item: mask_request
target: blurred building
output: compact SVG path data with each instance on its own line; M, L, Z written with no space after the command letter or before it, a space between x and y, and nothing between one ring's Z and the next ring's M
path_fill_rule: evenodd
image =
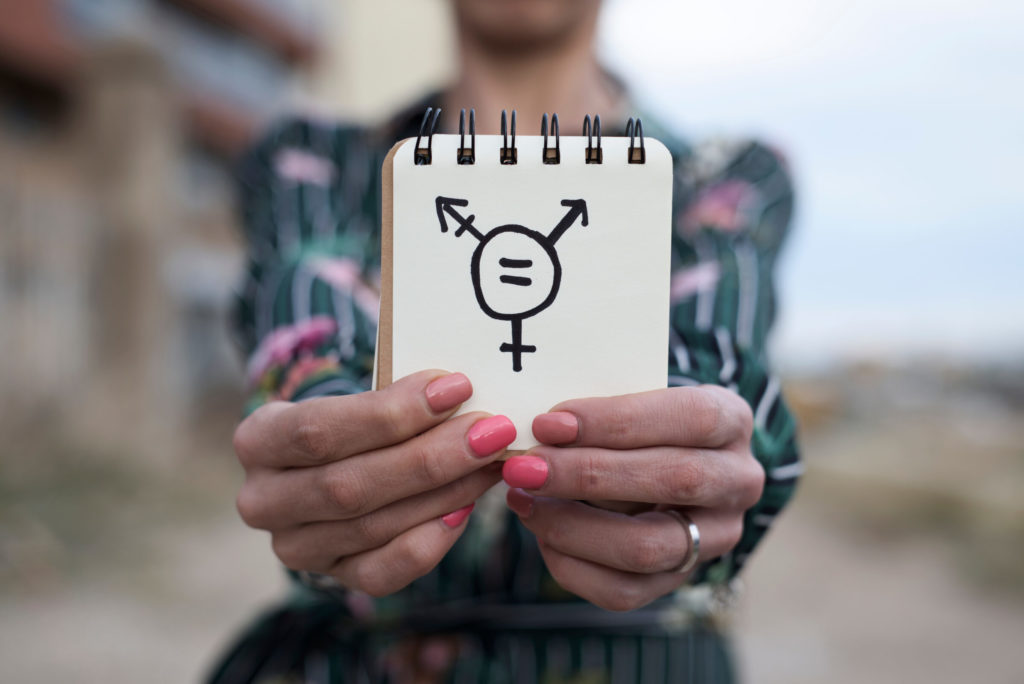
M112 419L124 431L153 436L178 428L210 397L225 390L237 392L239 367L223 320L242 261L234 219L231 161L268 119L290 105L300 76L311 69L317 53L315 2L265 0L0 0L0 259L0 401L5 419L58 418L111 434Z

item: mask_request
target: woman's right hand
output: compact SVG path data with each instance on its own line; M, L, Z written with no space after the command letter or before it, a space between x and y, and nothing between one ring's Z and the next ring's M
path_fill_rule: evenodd
M509 418L475 412L448 419L473 392L467 376L435 370L415 373L382 390L340 397L325 397L297 403L279 401L263 405L239 425L234 436L234 449L247 475L237 499L237 508L246 525L271 532L274 552L287 567L333 576L344 586L379 597L395 592L432 570L460 536L475 500L501 479L501 467L495 461L515 437L515 429Z

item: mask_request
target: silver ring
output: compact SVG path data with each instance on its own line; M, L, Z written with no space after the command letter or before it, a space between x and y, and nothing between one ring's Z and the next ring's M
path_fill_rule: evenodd
M686 556L682 563L674 571L681 574L688 574L697 565L700 552L700 532L698 527L689 516L675 509L664 511L678 520L685 530L688 540L688 551Z

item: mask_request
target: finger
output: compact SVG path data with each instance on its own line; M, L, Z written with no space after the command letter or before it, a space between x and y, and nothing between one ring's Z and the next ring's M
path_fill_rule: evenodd
M614 611L630 611L641 607L681 586L687 580L684 575L672 572L645 575L626 572L597 564L565 554L541 542L539 547L548 569L554 578L563 588L604 609Z
M404 443L362 454L317 468L302 468L283 471L264 471L251 474L239 497L239 509L246 507L249 517L243 511L243 519L256 528L276 530L306 523L345 520L359 517L399 500L443 487L494 461L515 438L515 429L509 418L471 412L451 419ZM484 451L495 449L481 457L477 450Z
M382 597L400 590L416 579L430 572L458 539L466 528L466 521L473 508L466 507L439 518L433 519L410 529L381 548L347 557L339 562L328 572L345 586L365 592L375 597Z
M284 565L293 569L324 573L344 557L381 547L404 532L422 523L442 516L449 512L460 509L474 502L500 480L500 468L496 463L439 489L402 500L359 518L346 521L311 523L276 532L273 538L274 552Z
M234 438L235 451L245 467L289 468L319 465L344 459L352 455L402 442L446 420L461 403L472 395L472 386L464 374L429 370L412 374L381 390L339 397L321 397L298 403L273 402L260 408L239 425Z
M573 499L626 501L691 506L720 507L732 510L746 510L758 500L763 486L763 470L752 456L723 450L686 449L678 447L660 447L629 450L617 450L592 447L556 447L543 446L532 449L528 454L509 458L502 469L505 483L545 496Z
M536 417L533 422L533 432L538 441L548 444L565 444L623 449L665 445L700 447L722 447L738 441L749 442L752 426L751 410L745 401L732 391L716 386L678 387L612 397L574 399L557 405L548 413Z
M637 574L651 574L673 571L691 556L691 542L688 531L675 516L663 511L651 511L631 516L592 507L580 502L531 496L519 489L510 489L507 498L508 506L519 515L522 522L542 542L564 554L616 569ZM720 556L729 551L737 544L742 533L742 519L740 513L726 513L700 509L688 509L684 512L698 528L700 536L698 560L702 561Z

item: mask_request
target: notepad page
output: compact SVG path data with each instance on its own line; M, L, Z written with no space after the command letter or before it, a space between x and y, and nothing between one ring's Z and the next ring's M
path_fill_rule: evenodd
M431 165L413 164L414 141L406 141L395 153L393 171L393 227L392 376L395 380L422 369L437 368L466 373L475 391L460 412L480 410L511 417L519 434L509 449L525 449L537 443L531 432L532 419L565 399L617 395L667 386L672 164L670 153L658 140L646 138L646 164L627 164L628 138L604 138L602 164L585 164L586 137L561 137L561 164L542 164L542 137L520 136L516 139L518 164L500 165L501 136L477 136L475 164L457 165L458 135L433 135Z

